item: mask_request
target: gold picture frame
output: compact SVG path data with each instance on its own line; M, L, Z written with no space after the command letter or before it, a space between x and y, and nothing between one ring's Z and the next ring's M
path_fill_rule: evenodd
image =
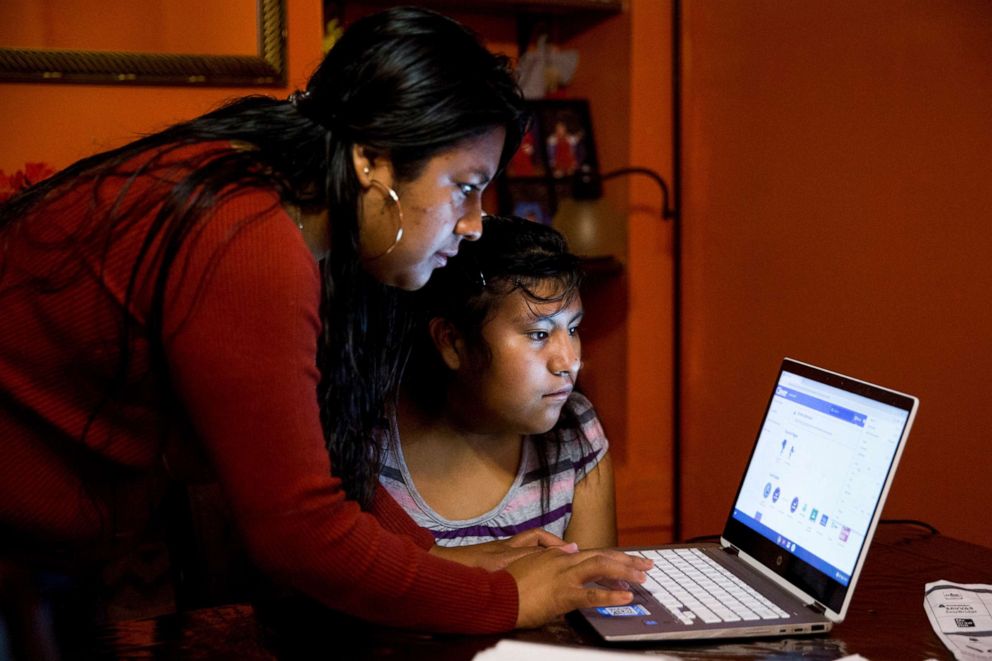
M258 18L258 55L206 55L116 52L22 48L0 48L0 82L160 85L229 86L284 86L286 82L286 36L284 0L257 0Z

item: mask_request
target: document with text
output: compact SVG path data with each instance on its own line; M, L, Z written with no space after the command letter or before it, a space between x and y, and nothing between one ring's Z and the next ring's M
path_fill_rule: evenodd
M963 661L992 659L992 584L961 584L943 580L925 584L924 608L934 630L956 659Z

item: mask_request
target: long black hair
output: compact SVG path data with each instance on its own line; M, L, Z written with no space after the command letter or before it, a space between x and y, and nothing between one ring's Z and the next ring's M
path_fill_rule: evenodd
M130 301L142 268L155 264L154 291L147 327L153 358L164 362L161 333L164 291L175 256L196 227L220 201L247 188L272 189L283 202L309 212L329 211L332 254L321 266L324 282L321 305L323 329L318 351L322 424L334 469L350 496L367 506L377 483L379 454L369 435L381 419L382 404L396 389L406 356L408 323L400 294L363 272L359 256L359 184L352 162L352 147L362 144L370 154L389 156L399 183L415 178L432 157L466 139L500 126L507 132L501 166L517 148L526 120L522 98L506 58L488 52L475 35L451 19L427 10L397 7L355 21L328 53L301 93L293 94L292 101L260 96L241 97L210 113L76 163L0 206L0 250L5 250L12 237L30 237L33 223L43 224L44 208L86 182L97 192L110 179L120 183L116 200L103 200L94 192L87 223L70 240L107 247L127 227L152 213L153 219L131 273L127 296ZM134 325L124 312L119 340L121 364L89 422L126 387ZM157 182L151 194L127 195L134 181L151 173ZM194 158L187 158L184 148L208 143ZM52 286L52 276L37 286ZM72 281L65 273L58 282ZM0 279L4 260L0 252Z
M583 275L578 257L571 253L563 236L552 227L514 216L488 216L483 219L483 234L479 240L462 246L458 254L433 276L429 283L412 297L418 326L403 389L417 407L431 415L440 414L452 376L435 347L427 326L432 318L443 318L453 325L465 340L469 351L475 354L483 366L490 363L492 354L483 336L483 328L498 304L518 291L529 304L554 303L565 309L578 296ZM575 433L584 451L588 451L589 443L573 410L566 405L554 427L547 432L528 437L536 445L543 511L549 510L551 466L557 463L567 434Z

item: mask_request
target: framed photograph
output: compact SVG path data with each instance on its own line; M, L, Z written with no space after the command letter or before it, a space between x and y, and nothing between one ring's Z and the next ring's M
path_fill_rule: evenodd
M558 200L571 195L573 177L580 171L598 172L598 164L588 102L584 99L543 99L528 101L532 122L527 133L523 136L520 147L508 163L499 183L499 209L501 213L516 215L549 224L557 209Z
M506 180L504 187L504 194L500 205L502 213L516 215L537 222L550 225L556 206L556 201L553 196L553 190L543 178L519 178Z
M532 101L532 107L544 151L546 167L550 176L557 179L572 176L583 167L598 173L598 165L588 103L585 99L566 100L560 99Z
M4 34L0 45L0 80L49 84L80 83L106 85L192 85L199 88L215 86L285 86L287 78L286 0L230 0L196 3L148 3L38 2L34 0L2 0L0 14ZM85 16L99 5L113 12L113 29L109 20L73 20L74 16ZM156 11L147 11L150 4Z

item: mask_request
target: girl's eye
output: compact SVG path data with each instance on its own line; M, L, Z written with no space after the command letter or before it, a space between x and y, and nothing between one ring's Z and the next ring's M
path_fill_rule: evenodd
M475 184L459 184L459 189L462 195L469 196L481 190L479 186Z
M571 336L575 336L578 334L579 330L579 326L576 326L569 328L569 335Z
M532 331L528 333L528 337L533 340L538 341L542 341L547 339L549 335L546 331Z

